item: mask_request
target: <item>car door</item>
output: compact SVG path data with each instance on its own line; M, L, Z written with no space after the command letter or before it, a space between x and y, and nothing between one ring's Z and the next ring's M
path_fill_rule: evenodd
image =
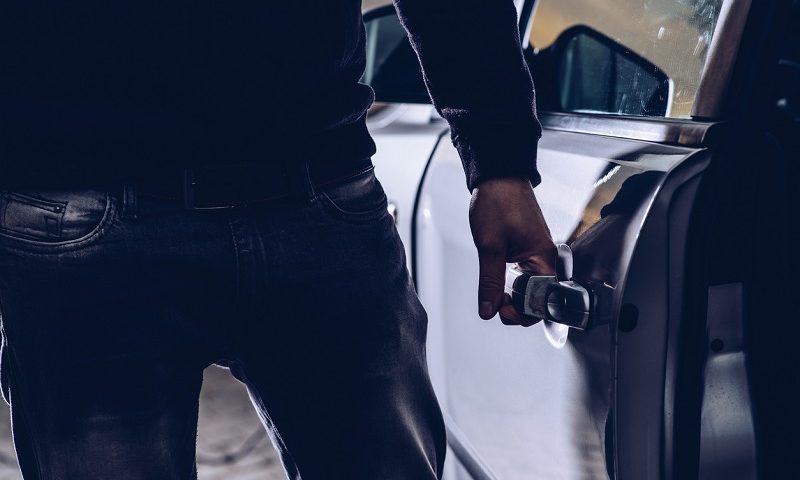
M431 374L447 419L449 444L454 454L446 475L450 478L548 479L621 478L626 479L687 478L684 474L706 478L753 478L755 474L755 435L742 335L743 285L737 281L713 285L703 273L700 233L708 219L703 198L712 164L726 161L723 105L751 4L748 0L610 0L538 0L521 24L534 79L543 128L538 163L543 180L535 192L556 242L570 244L574 257L574 278L591 289L596 300L593 325L584 332L546 321L528 329L481 321L477 315L478 264L467 221L469 194L463 188L463 172L455 149L446 141L439 142L426 171L416 207L413 265L419 294L429 314L428 356Z

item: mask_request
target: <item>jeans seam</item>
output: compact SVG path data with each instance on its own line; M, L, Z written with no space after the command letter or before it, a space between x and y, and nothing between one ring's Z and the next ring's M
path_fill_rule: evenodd
M137 196L138 194L135 185L127 184L123 186L122 197L122 205L120 218L124 220L133 219L137 219Z
M257 395L251 395L251 402L254 404L253 406L259 410L260 415L263 419L262 424L266 423L263 427L267 430L268 434L278 443L281 450L279 453L281 457L281 462L289 480L302 480L302 476L299 470L299 467L286 443L283 438L277 426L269 413L268 409L264 403L260 393ZM255 387L248 377L246 371L246 367L240 363L240 367L239 372L249 392L259 392L258 388ZM286 465L287 461L291 464L292 471L290 472ZM259 406L255 405L256 402L252 400L253 398L257 398Z
M388 199L385 195L380 203L368 210L362 211L353 211L347 210L339 206L328 194L323 192L321 195L330 205L333 208L338 212L345 216L352 217L370 217L386 208L388 203Z
M380 204L368 211L360 212L353 212L345 210L338 206L325 192L320 195L320 203L324 211L338 221L350 224L370 224L379 220L388 215L388 198L385 196Z
M233 307L234 312L236 310L240 302L241 294L241 276L240 253L240 247L237 239L236 230L234 226L235 219L231 217L227 219L233 245L234 254L235 276L235 289Z
M304 160L303 165L303 179L306 192L307 199L309 203L313 203L317 200L317 195L311 175L309 162Z

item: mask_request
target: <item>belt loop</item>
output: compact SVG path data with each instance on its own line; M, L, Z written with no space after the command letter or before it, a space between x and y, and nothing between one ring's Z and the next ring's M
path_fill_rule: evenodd
M308 160L303 159L302 162L302 168L303 178L307 199L311 203L316 202L316 194L313 182L310 171L310 166Z
M123 187L123 202L121 215L122 219L137 219L137 197L135 185L126 183Z
M184 210L193 210L195 207L195 187L196 183L195 176L195 170L192 168L186 168L182 170L182 197Z

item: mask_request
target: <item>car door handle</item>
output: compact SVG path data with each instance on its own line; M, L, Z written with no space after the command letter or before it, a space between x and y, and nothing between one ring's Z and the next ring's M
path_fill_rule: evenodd
M574 280L554 282L548 286L546 297L546 320L580 330L585 330L590 327L594 304L593 294L590 289Z
M591 327L596 304L594 292L590 286L573 278L573 256L569 245L561 244L558 248L555 276L536 276L523 272L515 266L508 270L506 281L506 291L511 297L513 305L522 315L532 317L537 320L545 320L579 330L585 330Z

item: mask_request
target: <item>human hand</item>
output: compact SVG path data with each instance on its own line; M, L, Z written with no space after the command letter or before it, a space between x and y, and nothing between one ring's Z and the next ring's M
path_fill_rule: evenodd
M537 275L554 275L555 269L556 249L529 180L517 177L490 179L480 183L473 191L470 209L470 224L474 242L478 250L480 266L479 291L479 316L485 320L493 318L499 311L503 324L529 326L535 323L520 314L510 303L510 299L504 291L506 268L506 263L517 263L522 271Z

